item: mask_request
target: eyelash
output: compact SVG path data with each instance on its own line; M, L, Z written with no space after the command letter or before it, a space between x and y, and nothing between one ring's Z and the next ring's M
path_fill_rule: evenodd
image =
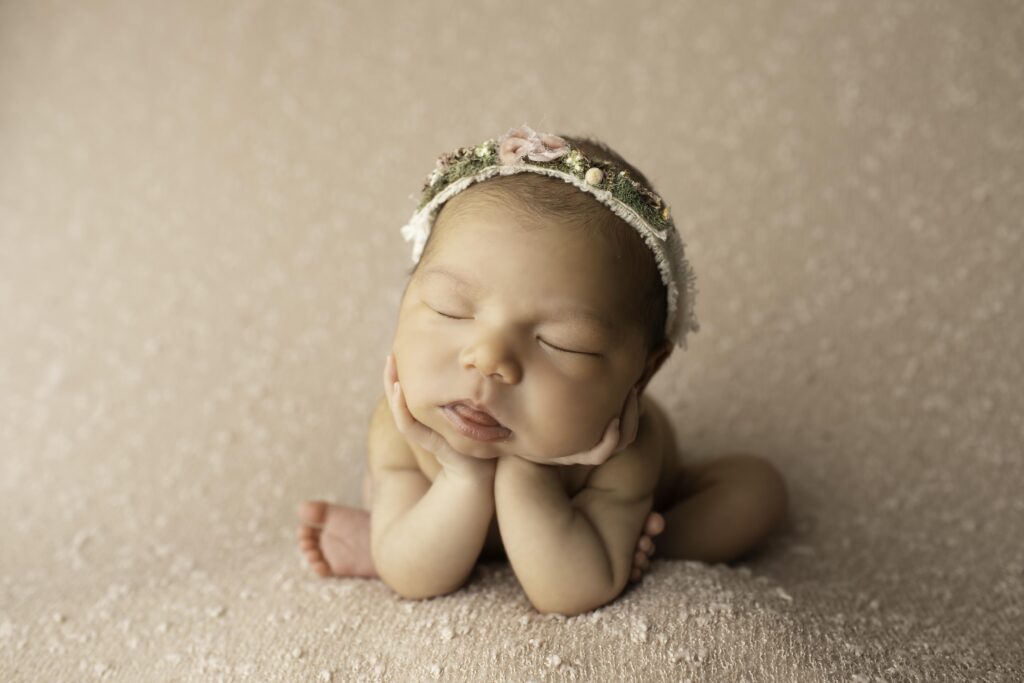
M561 352L577 355L597 357L599 354L584 352L570 350L558 347L538 337L538 340L551 348ZM468 319L449 315L435 310L436 313L446 318L454 320L464 320Z

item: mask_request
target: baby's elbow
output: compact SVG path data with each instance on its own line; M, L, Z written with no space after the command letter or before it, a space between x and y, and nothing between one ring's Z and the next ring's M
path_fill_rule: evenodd
M400 577L392 576L382 572L378 572L379 577L386 586L403 599L416 600L424 600L449 594L455 592L461 588L465 582L454 583L425 580L421 577Z
M392 558L388 561L380 561L374 557L374 567L378 577L389 589L404 599L417 600L427 599L449 594L457 591L468 581L469 575L455 577L447 574L443 575L428 570L419 563L411 562L404 558Z
M563 604L555 603L544 603L530 602L536 610L542 614L558 614L568 617L577 616L600 608L612 600L604 600L602 601L594 601L579 603L567 603Z
M601 572L589 572L575 576L574 582L557 585L523 587L532 606L541 614L560 614L570 617L595 610L617 599L625 589L628 577L613 577Z
M560 614L567 617L571 617L586 613L602 607L617 598L622 591L603 591L589 595L576 594L572 595L566 592L545 596L527 596L535 610L542 614Z

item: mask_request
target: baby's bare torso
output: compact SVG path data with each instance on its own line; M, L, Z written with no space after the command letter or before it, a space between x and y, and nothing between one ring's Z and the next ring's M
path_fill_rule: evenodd
M654 498L653 509L661 511L671 498L681 466L680 457L676 447L674 435L669 422L662 408L650 396L641 397L641 413L636 443L639 447L631 452L631 457L661 459L660 472ZM584 488L591 473L597 467L592 465L557 466L566 494L571 498ZM422 473L432 482L441 469L441 465L433 454L413 443L407 442ZM498 528L496 516L492 516L482 555L483 559L503 559L505 555Z

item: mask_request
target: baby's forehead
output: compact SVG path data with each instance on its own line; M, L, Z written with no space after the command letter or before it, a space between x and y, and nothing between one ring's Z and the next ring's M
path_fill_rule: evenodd
M462 211L435 225L424 254L424 260L451 266L451 270L472 274L469 279L506 288L522 288L521 296L543 296L573 292L582 300L593 302L595 298L610 309L636 308L636 294L649 289L647 280L658 275L651 255L636 234L623 235L606 226L574 221L565 217L529 218L488 207L482 211ZM640 243L632 245L630 238Z

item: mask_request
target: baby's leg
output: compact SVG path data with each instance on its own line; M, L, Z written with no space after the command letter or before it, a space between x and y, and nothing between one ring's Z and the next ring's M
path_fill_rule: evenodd
M665 529L658 539L657 556L668 559L685 559L710 563L729 562L742 556L756 547L778 526L787 511L788 497L784 482L777 469L767 460L756 456L739 454L721 457L681 468L671 501L662 512L665 520Z
M358 576L370 578L377 576L372 563L369 534L369 516L372 488L369 472L363 479L363 509L331 504L321 501L307 501L300 505L298 513L303 523L298 528L299 544L314 572L323 577L334 576Z

